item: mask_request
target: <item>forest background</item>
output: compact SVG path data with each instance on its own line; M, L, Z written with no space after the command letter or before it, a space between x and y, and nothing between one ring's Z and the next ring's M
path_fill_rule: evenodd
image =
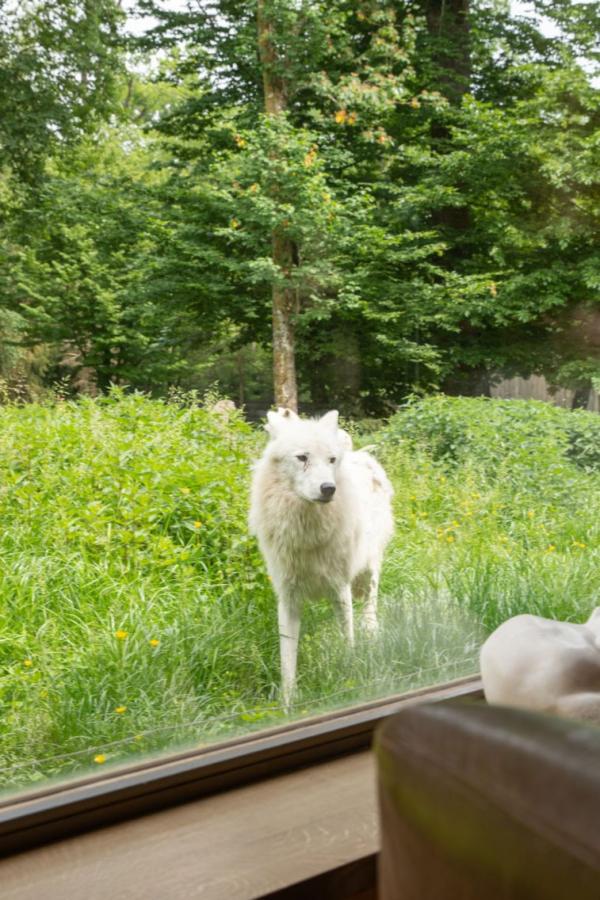
M50 388L68 394L104 392L112 382L162 396L171 388L204 390L212 384L248 408L267 408L273 400L307 409L337 406L348 416L387 416L409 395L437 391L485 395L497 378L536 373L575 390L575 405L585 405L590 389L600 384L600 250L598 245L600 148L599 4L567 0L539 0L513 8L503 0L415 0L411 2L276 0L141 1L125 10L117 0L0 0L0 374L7 399L34 400Z

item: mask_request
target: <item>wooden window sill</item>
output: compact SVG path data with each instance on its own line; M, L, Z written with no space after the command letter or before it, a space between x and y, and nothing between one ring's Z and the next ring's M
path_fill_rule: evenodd
M226 792L19 854L0 862L0 880L3 900L114 900L140 898L147 900L190 900L204 897L213 900L249 900L278 892L354 864L358 880L372 865L378 846L375 782L371 752L361 752Z
M472 678L416 691L227 744L205 751L157 760L123 772L53 788L0 807L0 852L15 854L0 860L1 900L163 900L279 898L283 900L306 898L375 900L375 857L378 850L375 780L370 748L374 727L388 715L411 703L481 695L480 681Z

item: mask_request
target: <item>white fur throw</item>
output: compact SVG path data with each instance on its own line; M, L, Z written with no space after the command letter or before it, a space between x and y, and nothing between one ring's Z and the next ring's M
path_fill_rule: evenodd
M496 629L483 645L480 657L484 693L488 702L537 710L600 723L600 606L592 614L586 623L582 625L552 620L533 615L519 615L508 620Z

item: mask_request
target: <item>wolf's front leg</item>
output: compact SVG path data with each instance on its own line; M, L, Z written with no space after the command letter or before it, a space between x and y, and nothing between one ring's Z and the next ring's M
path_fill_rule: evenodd
M347 583L338 593L337 600L338 608L343 630L351 647L354 645L354 634L353 609L351 585Z
M289 711L295 686L297 654L300 628L300 604L297 599L287 595L278 598L278 616L280 643L280 657L282 696L285 709Z
M374 635L378 631L377 606L379 582L379 569L372 569L369 573L369 581L367 601L365 605L363 616L363 621L365 629L369 634Z

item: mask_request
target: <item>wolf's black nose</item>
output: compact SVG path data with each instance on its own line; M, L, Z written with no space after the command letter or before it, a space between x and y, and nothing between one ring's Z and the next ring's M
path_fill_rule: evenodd
M329 482L320 484L320 489L322 496L329 499L332 498L336 490L336 485Z

